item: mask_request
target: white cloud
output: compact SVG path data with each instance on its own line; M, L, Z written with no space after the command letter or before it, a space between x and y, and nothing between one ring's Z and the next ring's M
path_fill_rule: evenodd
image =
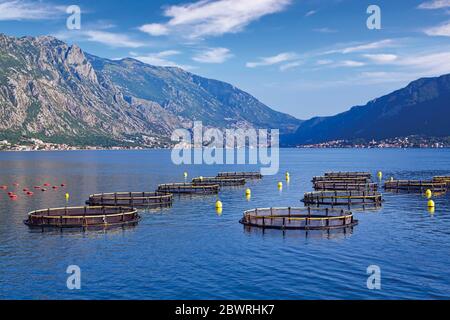
M312 11L308 11L305 15L305 17L308 17L316 14L318 12L315 10L310 10Z
M398 56L393 54L365 54L364 57L376 63L383 63L390 62L394 61L398 59Z
M176 67L188 70L194 69L192 66L188 65L179 64L168 59L169 58L181 54L181 52L174 50L167 50L160 52L155 53L139 54L134 52L130 52L131 56L135 59L148 64L156 66L172 67Z
M117 47L138 48L144 46L144 43L131 39L128 35L110 32L95 30L90 30L82 32L86 37L87 42L88 41L101 43L113 47Z
M340 62L339 62L334 66L341 67L361 67L365 65L365 63L359 61L349 60L345 60Z
M169 32L169 28L162 24L152 23L154 24L147 24L140 27L139 28L140 31L147 33L153 36L158 36L167 35Z
M226 48L211 48L199 54L198 54L193 57L193 60L202 63L207 63L220 64L233 57L233 54L231 54L230 50Z
M18 0L10 1L0 0L0 21L9 21L32 20L44 20L53 18L59 13L63 12L60 8L51 6L43 3L39 1L31 2L33 1Z
M254 68L264 66L268 66L278 64L296 59L297 57L298 56L294 53L290 52L284 52L286 53L281 53L277 55L269 57L264 57L259 59L259 61L255 62L247 62L246 67L250 68Z
M394 46L396 44L394 40L390 39L384 39L386 40L381 40L379 41L352 46L340 49L332 50L326 52L323 54L330 54L339 53L346 54L364 51L380 49Z
M333 63L333 60L326 59L322 59L317 61L316 60L316 64L321 66L324 65L328 65Z
M295 61L285 64L281 65L280 68L281 71L285 71L291 69L296 68L302 65L304 63L300 61Z
M151 35L156 35L177 34L187 38L193 39L211 36L219 36L228 33L236 33L242 31L248 24L259 19L264 16L283 11L293 0L219 0L215 1L207 0L201 0L196 2L180 5L174 5L165 9L164 15L169 18L168 22L161 24L152 23L141 26L140 30Z
M322 28L318 28L312 30L315 32L324 33L334 33L338 32L337 30L326 27Z
M424 31L427 35L432 36L443 36L450 37L450 21L446 23L439 26L434 27L426 29Z
M449 8L450 6L450 0L434 0L432 1L428 1L423 3L418 6L419 9L438 9Z

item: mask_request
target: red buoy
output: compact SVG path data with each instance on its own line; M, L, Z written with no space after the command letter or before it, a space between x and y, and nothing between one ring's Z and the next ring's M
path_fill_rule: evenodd
M30 196L34 195L34 193L30 191L29 192L28 190L27 195Z
M12 192L8 192L9 197L10 196L14 195L14 193Z
M47 187L51 185L48 183L46 183L42 186Z
M61 187L65 187L65 184L61 184Z
M6 186L0 186L0 189L3 190L7 190L8 187Z
M17 195L14 195L10 196L10 199L13 200L17 200L18 196L17 198Z
M28 188L24 188L23 191L26 192L30 190Z
M53 186L53 187L51 188L55 190L59 188L57 186Z

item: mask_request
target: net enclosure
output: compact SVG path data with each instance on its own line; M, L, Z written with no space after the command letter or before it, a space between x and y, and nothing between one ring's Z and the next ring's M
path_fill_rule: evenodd
M246 179L244 178L232 178L224 179L226 178L208 177L200 177L192 179L192 183L195 185L218 185L222 187L231 186L242 186L246 184Z
M309 207L303 208L295 208L290 207L286 208L261 208L245 211L243 217L240 221L241 224L248 226L268 229L297 230L321 230L341 228L351 227L358 223L351 212L339 209L327 208L313 208Z
M87 227L108 226L123 225L136 223L141 219L136 209L127 207L86 206L84 207L69 207L38 210L29 213L28 218L24 223L31 227L55 227L64 228Z
M449 185L450 187L450 176L436 176L433 178L433 182L438 183L446 183L448 187Z
M358 184L365 183L370 183L371 181L372 180L366 177L331 177L321 176L317 176L312 178L312 183L321 182L333 182L340 183L338 182L349 183L354 183Z
M323 191L311 192L305 193L304 197L302 201L307 206L314 205L319 206L323 205L338 206L349 206L347 207L356 206L376 206L374 207L381 206L382 202L382 195L375 191L334 191Z
M226 179L230 178L234 179L238 178L251 179L262 179L263 177L263 175L259 172L220 172L219 174L218 172L217 178Z
M218 194L220 190L220 186L216 184L212 185L199 185L191 183L174 183L172 184L162 184L158 186L157 192L160 192L176 194Z
M447 190L447 184L443 182L426 181L412 180L393 180L385 182L384 186L385 190L392 191L404 191L414 193L421 193L427 191L425 190L430 190L435 193L445 193Z
M332 179L334 179L339 178L337 179L344 178L364 178L371 179L372 177L371 173L367 172L327 172L326 174L325 172L325 177Z
M319 181L314 183L314 189L317 191L323 191L327 190L338 191L377 191L379 186L375 183L351 183L343 181L332 181Z
M106 193L96 194L90 195L87 204L93 206L119 206L142 207L150 207L171 206L173 202L173 195L169 193L151 192L118 192L114 193Z

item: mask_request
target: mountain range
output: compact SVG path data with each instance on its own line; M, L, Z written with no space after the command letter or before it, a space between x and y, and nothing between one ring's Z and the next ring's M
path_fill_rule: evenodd
M191 127L193 121L202 121L204 126L223 128L281 128L282 133L295 132L301 121L289 115L274 111L249 94L227 83L198 76L178 68L152 66L130 58L115 61L98 57L85 53L76 45L69 45L51 36L15 38L0 34L0 139L17 140L23 137L36 138L56 143L99 145L120 145L129 144L149 146L166 145L174 129Z
M336 140L351 140L362 139L366 141L415 135L434 137L441 137L450 136L450 75L444 75L439 77L418 79L404 88L370 102L363 106L356 106L347 111L331 117L317 117L302 123L295 134L289 134L284 137L284 145L291 146L297 145L312 144Z
M337 115L328 117L317 117L304 121L273 110L249 94L227 83L202 77L175 67L152 66L131 58L116 60L105 59L84 52L76 45L69 45L51 36L15 38L0 34L0 140L16 141L33 138L55 143L66 143L71 145L120 146L128 145L150 147L169 146L172 130L192 127L193 121L202 121L204 126L222 128L248 128L281 129L281 146L295 146L336 140L381 139L413 135L450 136L450 75L420 79L397 91Z

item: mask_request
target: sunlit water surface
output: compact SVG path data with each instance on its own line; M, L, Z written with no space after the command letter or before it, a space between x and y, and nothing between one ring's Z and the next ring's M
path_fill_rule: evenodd
M159 183L183 181L183 172L188 170L190 177L215 175L219 171L258 170L251 166L176 166L172 164L169 151L124 151L0 153L0 185L19 183L17 201L10 200L6 191L0 190L0 299L402 299L412 298L429 299L450 298L450 199L448 195L436 198L436 212L432 215L428 212L425 197L412 194L386 194L383 208L376 212L355 213L360 224L347 232L322 232L245 230L238 222L246 208L277 206L300 206L303 193L311 190L311 177L329 170L383 171L385 179L391 176L403 179L427 179L435 175L450 174L450 150L281 150L279 175L248 183L253 192L250 203L245 198L245 188L224 188L220 195L224 208L222 215L216 214L214 206L217 196L176 198L172 208L142 213L142 219L138 226L104 231L61 231L44 232L31 230L22 223L30 210L66 205L65 193L70 192L69 205L82 205L90 193L118 191L152 191ZM79 265L82 273L82 290L69 291L66 285L66 268L70 265ZM366 268L374 264L381 268L382 290L368 290ZM44 192L36 191L34 196L26 198L20 190L45 183L66 184L66 188ZM286 170L291 174L291 182L280 193L277 188L278 181L283 181Z

